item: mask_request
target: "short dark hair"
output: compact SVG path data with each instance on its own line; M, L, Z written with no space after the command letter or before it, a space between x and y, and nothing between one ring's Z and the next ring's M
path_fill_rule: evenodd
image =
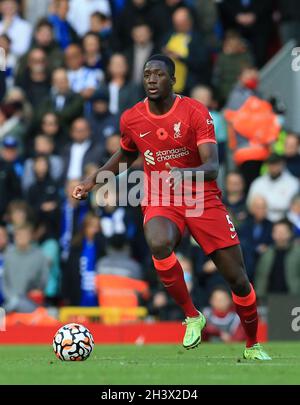
M43 27L47 27L51 30L53 31L53 25L46 19L48 18L41 18L37 23L35 27L35 32L42 28Z
M172 77L175 75L175 64L173 60L167 56L162 54L156 54L151 56L150 56L145 63L144 67L145 69L146 64L152 61L159 61L164 62L167 67L168 72L171 78Z
M289 228L289 229L293 234L293 224L286 218L282 218L284 219L279 220L274 223L273 224L273 230L275 226L280 225L284 225Z

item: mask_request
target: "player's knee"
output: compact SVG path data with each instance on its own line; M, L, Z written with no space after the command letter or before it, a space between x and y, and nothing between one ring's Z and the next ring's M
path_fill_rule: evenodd
M169 238L163 235L158 235L148 240L148 242L152 255L157 258L162 259L168 257L171 255L174 249L174 245L173 241Z
M238 296L243 296L247 295L250 291L250 285L249 280L246 274L242 274L231 282L231 288L234 294Z

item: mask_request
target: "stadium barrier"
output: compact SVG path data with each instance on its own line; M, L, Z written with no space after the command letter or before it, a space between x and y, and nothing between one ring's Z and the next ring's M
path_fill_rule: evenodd
M179 322L139 322L134 323L115 325L107 325L91 323L83 324L90 330L94 337L96 344L135 344L139 345L148 344L177 344L181 345L184 332L184 326ZM56 331L63 325L58 321L57 324L49 326L32 326L18 325L7 327L6 332L0 332L0 345L5 344L51 344ZM259 340L263 342L267 341L267 328L266 323L261 322L259 326Z

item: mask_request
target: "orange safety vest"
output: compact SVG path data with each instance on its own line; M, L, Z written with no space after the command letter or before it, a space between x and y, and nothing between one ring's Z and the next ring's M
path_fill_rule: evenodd
M225 110L224 115L229 125L228 131L229 135L229 146L233 151L233 158L236 164L240 165L245 162L251 160L258 160L263 161L267 159L270 153L270 147L278 138L281 129L276 115L273 111L272 106L270 103L255 96L250 96L238 111Z

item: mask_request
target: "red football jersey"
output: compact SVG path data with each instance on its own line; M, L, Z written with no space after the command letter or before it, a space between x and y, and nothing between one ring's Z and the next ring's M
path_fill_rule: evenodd
M172 107L165 115L156 115L150 112L148 99L138 103L133 107L122 114L120 123L121 131L121 147L126 150L131 151L138 151L144 156L144 169L147 179L148 194L152 186L151 193L157 193L161 197L163 188L153 189L153 183L151 187L151 172L166 172L166 163L168 162L172 167L185 168L191 168L200 166L202 164L198 149L199 144L211 142L216 143L213 121L209 112L205 106L199 102L190 98L177 95ZM215 181L211 181L204 184L204 199L206 200L213 196L220 195L220 192ZM192 188L194 193L196 187L195 182L193 182Z

